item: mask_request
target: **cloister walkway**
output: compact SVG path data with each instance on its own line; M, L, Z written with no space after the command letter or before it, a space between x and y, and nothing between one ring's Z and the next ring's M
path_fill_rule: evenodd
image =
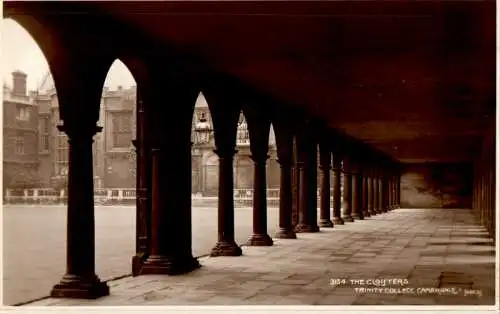
M31 303L25 306L112 305L263 305L275 304L286 305L351 305L362 304L385 305L495 305L495 245L484 228L475 219L472 211L463 209L397 209L389 212L329 229L323 227L319 233L301 233L296 240L276 239L273 247L243 247L243 257L208 257L199 259L203 267L185 275L173 276L150 275L124 278L108 282L111 292L109 296L94 300L56 299L49 298Z

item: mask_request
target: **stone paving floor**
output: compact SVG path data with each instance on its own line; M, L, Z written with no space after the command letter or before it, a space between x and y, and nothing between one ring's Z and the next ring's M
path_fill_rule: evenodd
M136 277L130 277L108 282L112 295L95 300L47 299L31 303L26 306L63 305L260 305L362 305L495 305L495 246L485 230L474 219L471 211L459 209L400 209L330 229L321 229L320 233L302 234L295 240L276 240L273 247L243 247L244 257L200 258L203 267L188 274L177 276L152 275Z

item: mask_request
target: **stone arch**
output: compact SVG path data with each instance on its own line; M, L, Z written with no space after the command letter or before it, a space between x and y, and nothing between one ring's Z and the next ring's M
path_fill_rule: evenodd
M30 156L37 156L40 149L40 142L41 136L34 132L18 132L17 127L4 131L4 160L9 159L14 161L14 163L9 163L5 168L3 174L4 187L15 186L33 187L43 184L50 184L50 179L43 183L41 173L53 174L54 170L51 160L46 161L41 167L37 166ZM52 73L54 49L51 44L51 30L31 16L19 15L7 15L2 21L4 30L8 27L18 31L19 35L29 37L29 46L37 46L37 50L33 51L36 55L35 59L43 60L43 64L40 65L48 68L48 72ZM30 88L28 83L33 74L25 73L19 68L14 70L18 78L23 77L25 80L14 79L18 84L14 84L12 92L4 81L4 93L16 93L22 91L26 99L36 99L38 96L37 92L40 78L37 78L36 87ZM36 119L36 125L32 129L38 131L38 119L41 117L36 113L40 110L38 106L26 106L29 113L29 119ZM48 133L46 137L48 150L51 150L53 144L50 136L52 132L51 125L51 114L44 117L48 127ZM21 142L26 155L17 155L15 148L15 142ZM7 115L3 118L6 120L11 120L10 114L16 115L16 108L5 108ZM66 182L63 178L59 183L66 184ZM20 38L12 38L17 41ZM19 165L17 161L23 161ZM3 43L6 44L5 37ZM58 45L55 41L53 45ZM57 89L54 85L54 91Z
M110 65L103 83L101 101L98 124L103 127L102 133L96 135L93 146L95 156L94 161L95 175L101 179L104 187L125 188L134 188L136 181L135 177L137 169L136 153L132 143L133 139L136 138L137 128L137 108L136 104L137 98L137 82L136 77L130 68L120 58L116 58ZM113 75L117 71L123 72L119 75L122 76L128 74L131 78L131 86L125 88L120 84L115 88L110 88L105 85L109 85L113 79Z
M40 50L47 63L49 69L49 73L52 73L55 66L55 60L58 50L63 50L64 47L57 39L56 33L46 25L33 16L26 14L23 15L11 14L7 9L4 13L3 23L9 22L11 21L24 30L32 39ZM54 81L54 89L57 91L56 83ZM60 53L62 58L65 53Z

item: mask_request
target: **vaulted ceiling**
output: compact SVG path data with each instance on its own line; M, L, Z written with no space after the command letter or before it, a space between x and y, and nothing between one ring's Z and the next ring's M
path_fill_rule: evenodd
M103 12L121 23L126 23L138 31L190 52L222 71L241 79L253 87L296 106L303 106L324 119L332 126L379 149L404 162L443 161L467 161L475 156L484 127L495 114L496 82L495 1L465 1L260 1L228 2L192 1L140 3L132 2L100 2L86 3L87 7Z

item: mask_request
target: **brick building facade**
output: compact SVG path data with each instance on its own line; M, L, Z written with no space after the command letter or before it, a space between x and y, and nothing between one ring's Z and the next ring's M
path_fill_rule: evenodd
M4 188L43 187L51 187L59 189L65 186L67 178L68 147L67 138L57 127L60 122L59 116L57 94L50 75L46 76L37 91L26 93L26 74L16 70L13 74L12 88L4 84L3 102L4 108ZM94 137L94 187L99 188L131 188L135 186L135 155L131 140L135 139L136 86L125 89L119 86L116 90L103 89L99 125L103 127L103 131ZM201 93L196 102L193 120L193 147L192 178L193 192L205 195L216 195L218 186L218 159L214 151L213 134L210 134L208 143L198 144L195 138L195 128L202 116L211 124L208 104ZM237 147L238 153L235 157L234 166L235 170L234 185L236 189L251 188L253 179L253 163L250 157L249 141L245 118L241 114L238 135ZM275 146L274 132L271 130L268 169L268 188L279 188L279 169Z
M39 134L38 129L38 108L32 96L27 94L26 85L26 74L19 71L12 72L13 83L11 88L4 84L3 91L3 186L18 187L32 187L40 184L39 180L38 171L40 163L38 151L39 151L38 138Z

